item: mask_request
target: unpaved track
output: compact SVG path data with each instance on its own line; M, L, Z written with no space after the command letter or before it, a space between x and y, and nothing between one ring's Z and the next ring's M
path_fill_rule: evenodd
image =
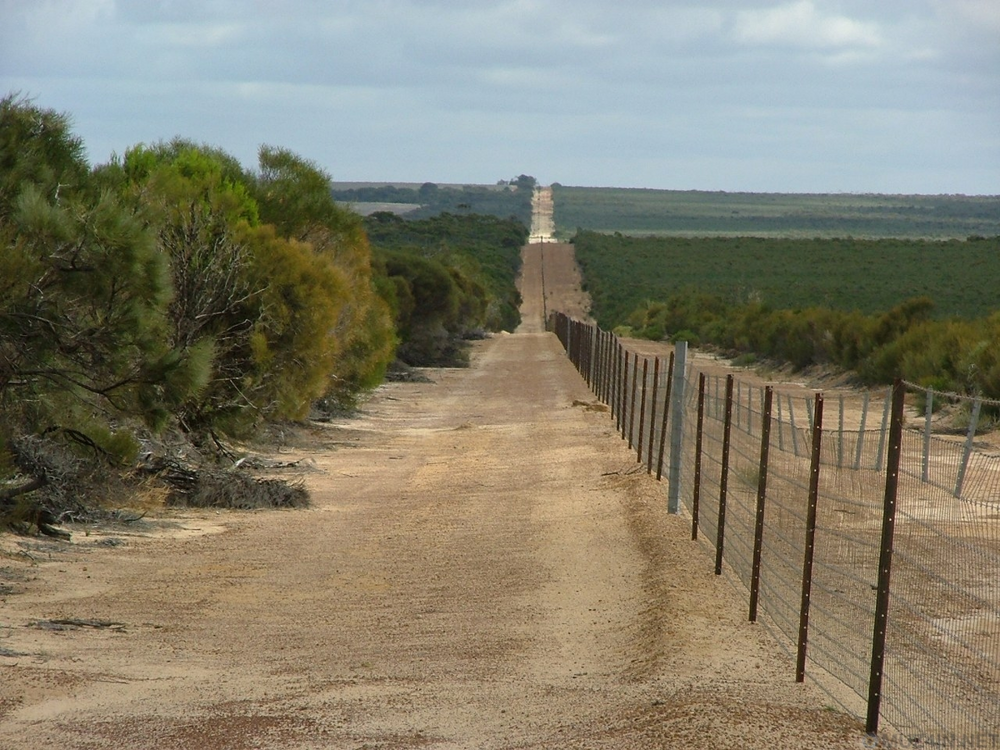
M554 221L554 207L551 187L539 187L535 188L532 197L532 216L529 243L553 242L555 228Z
M812 687L793 684L791 666L762 629L745 622L745 605L726 582L713 576L704 548L690 541L687 520L666 514L663 488L642 474L551 335L541 331L541 245L526 247L523 329L477 344L471 369L429 371L433 384L388 384L367 404L362 418L317 428L311 440L284 457L312 459L317 469L305 475L315 502L310 510L249 513L189 513L174 519L182 527L171 534L77 529L72 543L46 543L0 561L11 581L0 614L0 648L21 656L0 656L0 748L858 748L862 737L855 723L827 709ZM110 620L123 626L57 631L28 626L40 619ZM547 288L570 288L556 252L547 257ZM17 551L17 540L7 537L3 549ZM127 542L106 547L108 537Z

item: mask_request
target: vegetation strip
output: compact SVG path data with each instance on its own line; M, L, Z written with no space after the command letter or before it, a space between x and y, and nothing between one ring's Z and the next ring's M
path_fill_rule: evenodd
M580 232L573 241L598 324L654 340L669 338L720 347L749 364L756 357L775 359L795 366L830 365L855 372L864 383L891 383L896 377L945 391L1000 398L1000 320L993 291L1000 283L1000 237L945 241L909 240L809 240L742 238L637 238Z

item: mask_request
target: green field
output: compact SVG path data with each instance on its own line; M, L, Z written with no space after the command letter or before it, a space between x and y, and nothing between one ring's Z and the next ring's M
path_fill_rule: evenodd
M592 297L596 319L606 328L623 323L632 311L649 301L662 301L676 293L693 290L718 295L730 303L761 301L773 308L792 309L818 306L876 315L913 296L928 296L935 302L935 318L982 318L1000 308L1000 238L938 241L909 239L855 240L734 237L629 237L581 231L573 240L586 287Z
M1000 196L744 193L608 188L568 187L553 184L554 215L557 235L566 240L579 229L634 235L798 237L865 237L959 238L1000 235Z

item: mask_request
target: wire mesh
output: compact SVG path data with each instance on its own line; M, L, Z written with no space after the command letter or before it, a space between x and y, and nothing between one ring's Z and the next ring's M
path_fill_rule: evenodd
M981 400L909 387L895 507L890 598L880 699L881 735L904 737L923 746L1000 748L1000 454L975 439ZM890 398L884 390L865 394L860 404L842 394L827 394L820 440L820 475L811 588L806 673L814 663L860 698L839 701L855 715L869 698L876 599L885 504L887 440ZM798 639L814 414L811 394L798 389L774 390L759 591L761 618L787 650L794 653ZM680 488L683 512L694 515L695 486L698 490L697 530L706 547L715 550L719 537L726 399L726 378L706 374L699 473L696 477L698 371L690 368L673 382L684 389L681 414L669 414L668 421L683 418ZM763 387L735 378L731 413L723 555L726 574L743 586L750 586L762 424ZM619 362L620 341L605 332L605 383L594 387L617 402L625 439L644 448L637 456L652 472L661 446L667 397L666 365L661 366L655 399L651 374L642 379L643 358L630 353L627 369ZM587 331L578 333L573 359L590 363L588 343L602 339ZM648 390L643 413L641 396L631 404L633 371ZM557 320L554 328L562 341L569 326ZM966 429L956 429L954 415L965 416Z

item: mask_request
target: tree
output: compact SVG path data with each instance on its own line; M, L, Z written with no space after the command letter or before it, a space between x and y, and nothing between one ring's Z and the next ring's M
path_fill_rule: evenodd
M168 399L191 384L181 363L172 359L164 338L170 290L168 268L155 245L155 238L143 218L111 192L91 193L79 143L69 132L66 118L23 101L7 99L0 103L0 163L5 164L0 211L0 452L8 469L29 477L26 484L0 490L0 515L10 514L14 498L55 482L57 473L68 482L79 474L54 467L74 465L74 460L50 461L55 437L62 440L64 448L80 448L112 461L127 459L137 445L122 423L141 418L151 425L159 424L169 409ZM31 501L28 515L43 527L52 514L42 501ZM84 494L78 484L74 495ZM16 184L10 174L20 175Z
M262 220L274 224L279 236L309 243L316 255L331 263L344 278L344 290L337 318L328 335L334 338L339 354L330 373L326 396L335 402L347 405L353 401L359 391L377 385L394 356L397 341L388 304L376 291L372 271L371 251L361 218L336 204L332 198L330 177L314 164L285 149L263 146L259 154L260 171L255 183L255 192Z
M14 210L19 196L27 187L32 186L44 197L54 203L81 192L86 186L89 168L85 160L82 140L70 133L70 121L67 115L33 105L29 99L14 93L0 99L0 220L8 219Z

